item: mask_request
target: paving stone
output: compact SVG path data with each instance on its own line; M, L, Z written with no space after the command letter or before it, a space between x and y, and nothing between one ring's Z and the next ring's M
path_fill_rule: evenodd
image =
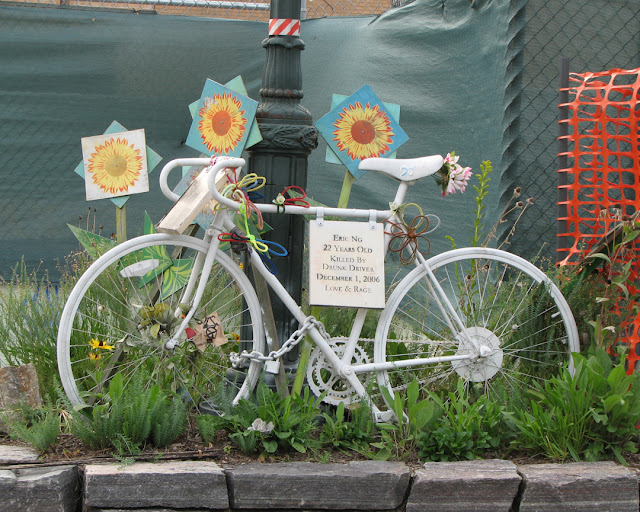
M87 465L85 469L85 503L87 507L104 508L124 508L128 509L162 507L183 509L187 508L224 509L228 508L229 502L225 475L223 470L215 463L203 461L176 461L153 463L135 463L129 466L119 464Z
M347 464L317 464L309 463L253 464L237 467L227 472L231 507L241 509L269 509L370 510L389 510L397 508L402 504L410 483L410 469L402 463L379 461L355 461Z
M29 447L8 445L0 445L0 464L12 464L33 462L38 459L39 455L37 451Z
M29 468L13 470L0 470L0 512L76 512L80 498L80 489L77 466L57 466L55 467Z
M548 464L518 466L518 471L522 475L524 486L519 512L562 512L566 511L595 512L621 512L638 511L639 506L638 483L635 471L612 462Z
M427 510L431 512L490 512L509 511L517 494L521 479L514 464L508 461L498 460L476 460L472 461L425 463L423 468L416 471L406 507L406 512L422 512Z

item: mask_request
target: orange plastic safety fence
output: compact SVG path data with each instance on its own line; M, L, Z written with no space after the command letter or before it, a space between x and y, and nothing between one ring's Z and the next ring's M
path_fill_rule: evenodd
M640 68L632 70L615 69L596 73L570 74L568 103L559 105L568 109L568 118L559 122L567 125L567 135L559 138L567 140L567 151L558 155L567 157L567 166L558 172L566 174L566 184L558 187L566 191L566 199L558 203L567 213L559 215L558 220L566 224L566 231L557 235L565 238L559 245L560 265L574 265L580 263L587 252L607 233L640 209ZM629 344L628 371L640 370L640 315L622 326L620 340ZM640 241L627 248L619 257L622 262L632 262L630 279L634 282L640 275Z

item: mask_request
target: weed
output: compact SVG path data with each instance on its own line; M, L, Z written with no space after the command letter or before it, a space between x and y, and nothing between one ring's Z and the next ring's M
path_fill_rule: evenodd
M46 405L40 408L35 408L25 405L17 409L18 410L3 413L2 418L3 422L8 429L11 437L19 440L31 445L42 454L53 445L54 445L60 432L61 426L61 420L59 411L54 407L50 405Z
M218 404L224 412L224 416L200 416L197 421L200 434L206 442L213 442L219 429L229 431L229 438L245 453L249 454L258 451L274 454L278 449L285 451L292 449L305 454L309 449L314 450L320 446L319 441L311 434L318 428L316 419L320 414L319 406L321 399L311 395L309 389L305 388L303 395L292 395L285 397L270 389L262 380L257 387L255 401L247 399L240 400L236 407L231 407L223 400Z

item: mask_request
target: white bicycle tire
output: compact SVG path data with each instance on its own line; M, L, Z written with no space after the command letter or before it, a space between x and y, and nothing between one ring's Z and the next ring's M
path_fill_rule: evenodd
M208 247L202 240L190 236L156 233L135 238L118 245L100 256L80 277L68 297L60 319L57 343L57 358L60 378L65 392L70 402L75 405L85 404L75 380L70 355L70 342L74 319L82 300L90 286L112 265L134 252L164 244L183 247L205 254ZM247 277L233 260L223 252L219 251L216 256L216 261L231 277L235 281L245 300L247 309L253 329L253 349L264 353L265 339L260 306L256 293ZM262 363L251 361L243 383L233 398L234 403L248 396L255 386L262 368Z

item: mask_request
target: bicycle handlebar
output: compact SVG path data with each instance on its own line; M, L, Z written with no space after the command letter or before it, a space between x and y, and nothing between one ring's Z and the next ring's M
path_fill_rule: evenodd
M161 171L159 180L162 193L170 200L175 202L181 197L169 188L168 177L171 171L179 166L207 166L208 178L208 187L213 197L218 203L236 211L240 209L241 204L220 194L215 185L215 179L219 170L226 167L239 168L245 165L245 160L237 157L218 157L212 165L212 158L188 158L172 160L165 165ZM374 218L379 222L387 219L393 215L393 210L372 210L323 207L308 207L288 205L285 212L288 214L317 216L321 211L323 215L347 218ZM263 213L282 213L282 208L274 204L259 203L255 206Z

